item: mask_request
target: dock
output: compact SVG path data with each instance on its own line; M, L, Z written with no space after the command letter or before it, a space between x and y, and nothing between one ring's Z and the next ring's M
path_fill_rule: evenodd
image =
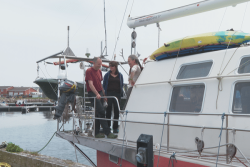
M44 111L50 111L54 110L55 107L54 104L44 103L29 103L24 105L26 106L15 106L15 104L13 103L9 103L8 106L0 106L0 112L24 112L24 110L27 112Z

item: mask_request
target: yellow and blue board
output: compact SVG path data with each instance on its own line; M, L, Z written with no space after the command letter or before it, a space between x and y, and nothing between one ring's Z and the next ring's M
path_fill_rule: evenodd
M245 43L250 42L250 34L234 31L222 31L218 32L206 33L193 36L186 37L182 39L175 40L164 44L165 45L161 47L154 52L153 53L150 57L150 59L155 60L160 60L170 58L179 57L184 56L201 53L220 50L231 48L239 47L240 45Z

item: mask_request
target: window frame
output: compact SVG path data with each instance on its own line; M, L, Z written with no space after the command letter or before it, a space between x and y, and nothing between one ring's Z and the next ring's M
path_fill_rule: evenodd
M212 62L212 65L209 72L207 76L203 76L206 77L210 76L210 74L213 68L214 64L214 63L213 59L211 59L209 60L200 61L196 62L192 62L181 64L181 66L179 68L177 73L175 77L176 80L181 80L194 79L192 78L187 78L181 79L177 79L178 75L180 71L183 66L192 65L199 64L203 63ZM197 78L204 78L202 77L194 77Z
M185 112L188 113L203 113L204 104L205 102L205 98L206 94L207 86L205 82L194 82L196 83L192 83L180 84L172 85L172 90L171 88L170 96L168 101L168 105L167 112L176 113L183 113L181 112L176 112L170 111L170 107L172 99L173 91L175 87L188 86L200 85L204 85L205 88L204 89L203 99L202 102L201 111L199 112Z
M239 114L241 113L237 113L233 112L233 108L232 110L234 97L235 87L237 83L240 83L249 82L250 84L250 79L243 79L235 81L232 85L230 97L230 103L228 111L229 114ZM250 113L249 114L250 116Z
M234 73L236 73L234 74L241 75L250 74L250 73L240 73L238 72L239 68L237 67L239 67L241 62L243 58L249 57L250 59L250 54L246 55L244 55L240 57L238 64L235 68L237 68L237 71L236 69Z

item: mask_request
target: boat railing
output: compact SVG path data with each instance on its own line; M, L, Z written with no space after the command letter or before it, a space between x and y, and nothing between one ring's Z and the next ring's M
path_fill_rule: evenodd
M229 127L229 117L250 117L250 114L224 114L225 120L225 126L221 127L204 126L192 125L177 124L173 124L169 122L171 115L185 115L204 116L222 116L222 114L218 113L197 113L177 112L144 112L121 110L120 107L118 99L114 96L106 96L100 98L105 98L110 99L112 98L116 100L118 106L120 117L122 119L113 119L101 118L95 117L96 99L96 97L83 97L83 99L94 99L94 113L92 118L90 119L93 119L95 124L95 120L99 120L116 121L121 122L123 127L125 122L143 124L163 125L167 125L167 148L169 151L169 130L171 126L179 127L196 128L210 129L221 130L226 130L226 143L228 143L229 139L229 130L241 131L246 132L250 132L250 129L241 129L233 128ZM166 116L166 123L153 122L139 121L130 120L124 119L125 114L154 114ZM125 131L125 138L127 144L127 136ZM73 118L78 118L74 115L72 115ZM58 131L59 129L59 124L58 126ZM92 130L95 130L95 126L94 129Z
M118 99L114 96L108 96L104 97L100 97L110 99L112 98L116 100L118 106L120 117L122 119L115 119L99 118L95 116L96 97L85 97L85 99L94 99L94 104L93 117L90 118L94 121L93 124L95 125L95 121L97 120L118 121L122 127L124 134L124 136L123 141L124 141L126 145L128 145L128 141L126 132L125 127L126 129L126 123L130 123L147 124L166 126L167 135L167 143L166 145L168 153L170 150L170 127L176 127L195 128L199 128L204 130L207 129L222 130L226 130L226 143L229 143L229 130L239 131L246 132L250 132L250 129L240 129L229 127L229 117L250 117L250 114L233 114L227 113L229 114L211 113L197 113L177 112L143 112L135 111L121 110L120 107ZM223 115L225 119L225 125L221 127L203 126L194 125L176 124L170 123L170 117L173 115L182 115L207 116L221 116ZM132 120L127 120L127 114L153 114L162 115L166 117L166 122L162 123L156 122L136 121ZM75 119L79 118L79 114L78 117L73 113L71 116ZM93 132L93 137L95 137L95 127L94 125ZM58 131L60 131L59 126L59 120L57 125ZM73 132L74 130L74 122L76 121L73 121ZM228 160L228 155L226 155L226 159ZM226 149L228 149L228 146L226 146ZM82 100L84 101L84 96ZM123 118L126 117L125 119Z

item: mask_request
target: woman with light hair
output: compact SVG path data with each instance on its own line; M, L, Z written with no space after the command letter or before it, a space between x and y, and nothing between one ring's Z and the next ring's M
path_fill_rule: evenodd
M131 93L134 85L138 78L143 68L142 67L137 56L133 55L130 55L128 58L128 63L130 67L129 76L128 82L129 80L129 82L127 94L127 98L124 108L125 109Z

